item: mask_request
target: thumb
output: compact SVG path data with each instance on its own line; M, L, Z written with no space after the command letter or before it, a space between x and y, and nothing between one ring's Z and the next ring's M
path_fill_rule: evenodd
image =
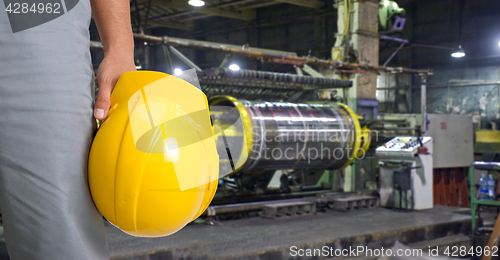
M95 104L94 111L94 117L99 120L102 120L106 118L110 105L110 98L111 92L113 87L111 83L105 83L104 80L101 84L101 81L99 85L98 96Z

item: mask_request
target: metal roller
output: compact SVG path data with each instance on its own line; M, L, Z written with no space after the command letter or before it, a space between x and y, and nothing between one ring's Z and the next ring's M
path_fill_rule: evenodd
M318 89L325 88L348 88L352 87L353 81L330 78L326 78L307 76L301 76L293 74L264 71L250 70L241 70L235 71L225 68L217 68L204 71L203 76L200 77L201 81L206 81L210 83L210 79L214 80L215 79L221 80L228 79L236 79L240 81L244 79L263 81L269 81L272 88L297 89L302 89L305 87L309 87Z
M239 100L229 96L215 96L210 101L214 130L218 133L222 130L223 135L218 142L221 161L221 172L230 164L223 165L222 160L228 152L227 158L231 161L232 172L259 172L268 170L291 169L340 169L349 165L356 158L362 157L368 148L370 142L369 129L361 127L358 116L348 107L342 104L323 105L315 104L302 104L270 102ZM220 108L229 107L234 109L228 111ZM242 123L235 124L237 119ZM239 124L241 127L231 127Z

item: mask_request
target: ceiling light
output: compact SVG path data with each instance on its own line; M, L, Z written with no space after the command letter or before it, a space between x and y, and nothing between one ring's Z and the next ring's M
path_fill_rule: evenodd
M235 71L239 71L240 69L240 67L236 64L231 64L229 67L230 70Z
M459 45L458 49L450 55L455 58L460 58L465 56L465 53L461 46L462 45Z
M200 7L205 5L205 2L202 0L189 0L189 5L197 7Z
M181 75L182 74L182 70L178 68L175 68L174 70L174 74L177 75Z

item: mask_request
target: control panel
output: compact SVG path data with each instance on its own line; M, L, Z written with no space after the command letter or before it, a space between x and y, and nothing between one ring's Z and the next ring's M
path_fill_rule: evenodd
M418 152L418 148L420 147L420 143L417 137L395 137L381 146L376 149L377 156L382 157L414 157ZM424 145L424 147L427 142L431 141L431 137L420 137L421 141Z

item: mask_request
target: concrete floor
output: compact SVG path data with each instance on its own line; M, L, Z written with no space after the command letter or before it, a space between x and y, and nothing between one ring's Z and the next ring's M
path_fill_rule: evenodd
M431 210L409 212L395 211L379 207L341 212L332 211L320 212L314 215L280 219L253 218L221 222L220 226L210 226L202 224L191 224L175 234L168 237L158 238L138 238L127 235L112 226L106 227L110 252L113 259L141 260L150 259L290 259L290 246L294 245L300 248L320 248L325 245L337 248L346 248L350 246L367 246L371 248L390 247L398 240L405 244L409 244L448 236L456 234L468 234L470 230L470 215L458 213L458 208L436 206Z

